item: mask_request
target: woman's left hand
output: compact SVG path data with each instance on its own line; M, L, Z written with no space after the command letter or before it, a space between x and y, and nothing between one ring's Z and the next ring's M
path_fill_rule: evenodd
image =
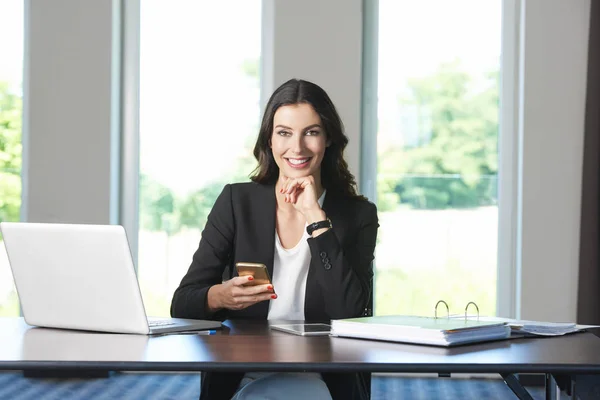
M306 217L309 223L314 222L310 219L319 218L318 214L323 213L319 204L317 190L313 176L306 176L308 177L296 178L287 178L279 192L285 194L285 201L291 204Z

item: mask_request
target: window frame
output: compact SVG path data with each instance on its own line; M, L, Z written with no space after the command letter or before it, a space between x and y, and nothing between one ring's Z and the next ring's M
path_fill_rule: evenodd
M518 296L520 261L519 218L519 170L521 162L521 146L519 134L519 76L521 13L521 0L502 0L502 7L500 89L498 147L498 232L497 257L496 315L509 318L515 318L519 309ZM362 110L361 151L360 156L361 162L360 191L372 201L376 203L377 161L377 150L378 26L379 0L364 0L363 5L363 53Z
M521 0L503 0L502 5L502 43L500 103L498 146L498 246L496 312L498 316L515 318L519 309L518 296L520 262L519 215L519 170L521 162L519 129L519 76L521 13ZM123 23L122 42L121 99L122 103L121 126L122 133L121 146L120 212L119 219L127 232L136 269L138 257L139 201L139 101L140 4L140 0L121 1ZM362 0L362 39L360 147L358 183L360 191L373 202L377 202L377 152L378 22L379 0ZM274 47L267 37L274 29L275 4L268 0L263 0L262 14L261 93L261 107L266 101L266 94L273 85Z
M123 23L122 38L121 102L122 106L121 129L122 134L121 141L121 166L119 219L127 234L136 272L138 268L139 192L139 183L140 175L139 170L140 160L139 151L140 147L139 132L140 77L140 27L141 23L140 6L140 0L129 0L121 2Z

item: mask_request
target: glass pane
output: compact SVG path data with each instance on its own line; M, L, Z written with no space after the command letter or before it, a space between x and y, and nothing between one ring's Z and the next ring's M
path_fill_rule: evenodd
M167 317L173 292L190 265L193 254L198 245L206 217L218 195L226 183L247 180L255 165L251 150L258 131L260 114L259 103L260 90L259 73L261 30L261 0L236 0L209 2L190 0L144 0L141 5L140 116L140 182L138 276L148 315Z
M0 54L0 221L20 221L21 192L21 133L23 40L24 27L23 20L23 0L2 0L0 4L0 46L2 50ZM4 245L0 234L0 316L19 316L19 311L18 299L14 285Z
M470 301L476 302L482 315L495 315L497 258L498 206L497 202L499 85L501 38L501 0L460 0L379 0L378 205L381 226L376 257L376 289L375 310L377 314L407 314L432 315L436 302L441 299L449 303L451 313L464 313L464 307Z

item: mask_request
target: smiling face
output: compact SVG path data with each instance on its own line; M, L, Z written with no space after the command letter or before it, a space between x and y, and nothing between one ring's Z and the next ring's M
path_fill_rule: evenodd
M313 175L320 182L321 163L328 145L326 136L320 118L311 105L304 103L297 104L281 106L275 113L273 121L273 129L270 146L276 163L280 172L280 177L297 178Z

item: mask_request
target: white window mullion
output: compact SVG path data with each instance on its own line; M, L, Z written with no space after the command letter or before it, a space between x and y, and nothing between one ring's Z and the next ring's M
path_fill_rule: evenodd
M139 198L139 92L140 86L139 82L140 48L140 0L127 0L122 2L122 12L124 29L122 31L122 58L121 75L122 79L121 100L122 108L121 131L121 162L120 209L119 222L126 230L133 258L137 269L139 214L138 210Z
M502 2L502 34L499 130L498 146L499 150L498 165L498 256L497 279L497 316L513 318L517 316L517 271L519 267L518 246L518 220L519 160L520 149L519 140L519 62L520 0L507 0Z

